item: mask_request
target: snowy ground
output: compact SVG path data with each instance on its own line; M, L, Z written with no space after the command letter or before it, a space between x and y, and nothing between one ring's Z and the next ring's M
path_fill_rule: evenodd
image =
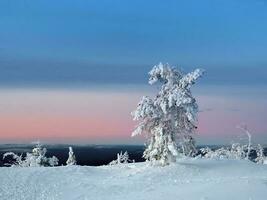
M181 160L176 163L166 167L152 167L144 163L127 164L119 166L109 166L93 167L83 166L42 168L0 168L0 200L77 200L118 200L122 199L133 200L164 200L191 200L195 199L202 200L267 200L267 165L261 165L246 161L234 161L228 160L220 161L199 159L197 160Z

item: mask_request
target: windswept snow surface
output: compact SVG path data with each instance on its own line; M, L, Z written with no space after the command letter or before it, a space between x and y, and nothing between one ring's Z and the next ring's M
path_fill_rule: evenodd
M267 165L260 165L248 161L226 160L188 159L184 159L165 167L153 167L148 165L148 163L137 163L95 167L83 166L51 167L0 168L0 199L5 200L107 200L165 200L250 200L267 200Z

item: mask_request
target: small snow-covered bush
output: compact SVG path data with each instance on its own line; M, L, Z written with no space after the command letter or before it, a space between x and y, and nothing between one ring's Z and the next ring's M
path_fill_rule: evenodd
M267 162L267 157L264 155L263 150L263 149L259 143L256 147L254 146L250 146L250 151L248 151L248 145L240 145L239 143L235 143L230 147L224 147L214 150L210 149L212 148L207 147L200 149L200 154L203 156L200 156L204 158L215 159L232 159L239 160L243 159L248 160L255 162L259 164L265 164L263 163ZM256 152L256 158L254 158L247 153L250 152L248 153L255 152Z
M69 166L72 165L76 165L76 158L73 151L72 147L69 147L69 156L67 162L66 160L66 164Z
M10 163L5 165L16 166L20 166L24 165L24 160L23 162L22 154L20 155L18 155L12 152L8 152L3 155L3 159L5 159L6 157L10 157L14 160Z
M267 157L264 155L262 146L259 144L258 145L255 150L257 155L256 159L255 160L256 163L261 164L267 164Z
M207 147L203 148L200 149L200 150L202 157L206 158L215 159L223 159L228 158L228 156L230 152L230 151L224 148L221 148L213 151L211 148Z
M267 157L265 156L264 155L262 146L259 143L257 146L253 146L251 142L251 134L246 127L242 126L238 126L239 129L243 130L246 134L248 138L248 144L243 145L239 143L234 143L229 147L224 147L214 150L213 150L208 147L207 147L200 149L200 154L201 152L202 157L206 158L215 159L231 159L242 160L240 159L250 160L259 164L263 164L266 162L267 164ZM256 158L254 159L250 156L252 151L256 152Z
M10 157L13 159L12 163L6 164L11 166L26 167L33 167L50 166L54 166L58 165L58 159L54 156L50 158L47 158L45 155L47 151L45 147L44 149L39 143L32 149L32 152L30 153L27 152L25 157L21 156L23 155L18 155L12 152L8 152L3 155L3 159L7 158L5 157Z
M121 152L117 154L117 159L110 162L109 165L112 165L123 164L121 163L125 164L129 162L133 162L129 159L129 155L127 151L124 153Z
M213 150L208 147L200 149L201 154L203 155L202 157L213 159L245 159L247 154L246 152L247 146L245 145L241 145L238 143L234 143L230 148L228 147L224 147L214 150Z

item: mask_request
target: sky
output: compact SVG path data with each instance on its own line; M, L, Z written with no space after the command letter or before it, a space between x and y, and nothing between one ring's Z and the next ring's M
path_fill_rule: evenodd
M246 124L252 134L252 141L267 144L267 52L267 1L263 0L182 0L154 1L82 0L71 1L67 0L0 0L0 143L25 143L37 140L54 143L111 144L140 144L144 142L143 137L132 138L130 135L136 124L130 115L143 95L154 96L158 89L148 85L148 71L159 62L168 63L186 72L201 67L207 71L194 87L193 92L200 107L198 128L196 135L199 144L227 144L233 141L245 141L245 135L235 127L240 124Z

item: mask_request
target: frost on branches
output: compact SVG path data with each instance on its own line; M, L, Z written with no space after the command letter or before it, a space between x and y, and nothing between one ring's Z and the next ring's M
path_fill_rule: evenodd
M124 153L121 152L117 154L117 159L110 162L109 165L113 165L122 164L122 163L125 164L132 161L129 159L129 155L127 151Z
M132 113L133 119L140 122L132 134L134 136L144 133L147 133L149 137L149 143L144 153L143 157L147 160L165 165L175 160L178 153L177 150L177 145L180 145L185 155L190 156L196 154L195 142L193 135L196 128L198 106L195 99L191 93L191 87L199 77L203 74L203 70L199 69L185 75L180 71L171 67L167 64L160 64L154 67L149 73L149 83L151 84L160 83L161 87L156 97L152 99L146 96L142 98L138 105L136 110Z
M72 165L76 165L76 158L73 151L72 147L69 147L69 156L67 162L66 160L66 164L69 166Z
M31 153L26 153L26 155L23 159L22 155L18 155L12 152L8 152L3 155L3 159L4 159L9 156L11 156L13 160L13 162L9 165L13 166L26 167L31 167L50 166L54 166L58 165L58 159L54 156L50 158L47 158L45 155L47 151L45 147L44 149L38 142L37 145L33 148Z

